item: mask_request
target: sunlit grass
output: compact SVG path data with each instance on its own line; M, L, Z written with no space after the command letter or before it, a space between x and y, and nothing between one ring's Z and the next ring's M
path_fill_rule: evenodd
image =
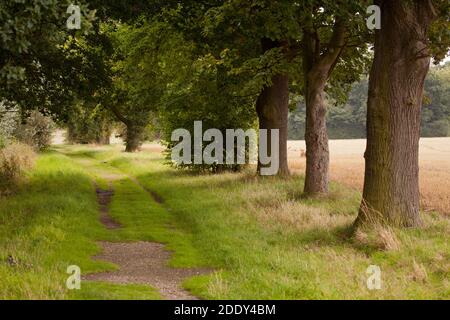
M438 214L425 216L426 226L420 230L382 230L375 234L368 234L364 242L356 236L350 236L349 230L356 216L360 198L359 193L334 184L329 199L303 199L300 192L303 184L301 175L284 180L273 178L259 179L248 173L212 175L195 175L184 172L177 172L163 164L159 155L154 152L144 152L137 154L111 153L112 147L108 151L92 155L98 160L103 161L135 177L145 186L159 193L164 199L174 224L191 236L189 240L207 262L218 270L215 274L186 281L186 286L202 297L233 299L251 298L264 299L319 299L449 298L449 251L447 240L449 220ZM372 264L381 266L383 290L368 291L366 268Z
M64 286L67 264L79 264L83 271L98 271L113 267L90 259L97 251L96 240L124 241L143 240L162 242L174 253L170 265L187 267L206 266L216 269L214 273L185 280L185 287L202 298L221 299L381 299L391 298L450 299L450 251L448 246L449 220L438 214L427 214L424 229L401 230L393 229L374 229L352 236L349 230L356 216L360 198L359 193L333 183L331 197L320 199L306 199L301 196L302 177L297 175L285 180L273 177L257 178L250 172L214 175L198 175L178 171L166 166L156 148L148 148L137 154L124 154L119 146L103 147L64 147L57 148L57 153L41 156L36 170L19 195L0 203L0 294L2 298L145 298L157 297L156 293L139 286L120 286L88 282L84 291L68 293ZM116 192L111 205L111 215L125 227L119 231L107 231L99 224L92 179L105 183L111 182ZM374 263L382 270L382 289L370 291L366 285L366 269ZM154 191L165 200L162 204L157 203L140 185ZM4 261L12 253L20 262L20 266L13 268Z
M99 249L94 240L109 237L98 219L98 211L93 183L86 171L66 157L56 153L48 153L40 156L37 166L17 195L1 199L0 204L0 299L63 299L74 297L108 299L132 297L135 291L135 298L159 298L158 294L148 286L146 295L141 287L115 286L98 283L83 282L83 289L79 292L71 292L66 288L67 266L78 265L83 273L94 272L115 269L112 265L92 260L91 257L97 253Z

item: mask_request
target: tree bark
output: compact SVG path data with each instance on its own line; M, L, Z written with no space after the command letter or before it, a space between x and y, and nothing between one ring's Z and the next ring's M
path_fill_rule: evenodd
M327 194L329 190L329 157L328 136L326 124L326 107L324 103L325 91L325 86L345 47L346 43L346 39L347 29L343 20L337 17L333 30L333 34L324 51L321 47L318 30L315 30L310 20L304 31L303 44L302 50L303 54L304 94L306 109L305 138L306 148L306 168L304 189L304 193L311 196L323 194Z
M287 148L288 128L289 96L289 77L285 74L277 74L272 77L272 84L269 86L265 86L259 96L256 103L256 110L259 121L259 129L267 129L268 137L267 142L268 154L270 155L272 149L270 135L272 129L279 129L279 163L278 176L287 176L290 174L288 166ZM267 51L276 47L280 47L282 44L276 41L272 41L268 39L264 39L262 42L263 51ZM258 174L264 165L258 161Z
M271 144L270 133L272 129L279 129L279 164L278 175L283 176L289 175L289 171L287 158L288 116L289 94L289 80L287 75L277 75L272 78L272 85L264 88L257 100L256 107L259 123L259 128L268 130L267 150L268 154L271 154ZM258 171L264 165L258 162Z
M365 154L365 177L362 203L356 224L381 222L404 227L415 227L421 224L419 213L419 171L418 158L420 131L420 121L424 82L430 63L427 45L428 28L435 15L431 1L377 1L382 13L382 28L376 32L374 60L370 75L367 122L367 146Z
M322 72L311 72L305 75L305 91L306 113L305 133L306 153L306 171L305 178L304 193L309 195L326 194L329 190L329 157L328 136L326 122L326 108L324 102L324 90L327 79L327 74Z
M67 126L67 135L66 139L69 145L70 144L74 144L78 142L77 139L74 126L73 125L69 123Z

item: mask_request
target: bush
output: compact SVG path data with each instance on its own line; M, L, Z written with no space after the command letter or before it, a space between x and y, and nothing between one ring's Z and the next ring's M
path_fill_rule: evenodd
M50 118L43 115L37 111L33 111L30 115L26 120L25 124L21 125L18 129L16 133L17 138L21 141L33 147L36 151L41 151L45 149L50 146L54 127L54 123Z
M189 94L183 94L179 97L177 92L172 96L167 92L168 98L164 101L170 101L166 106L164 102L160 108L159 117L160 122L159 126L162 133L161 140L167 146L166 158L169 164L181 169L187 169L195 171L204 171L217 173L224 171L237 171L242 169L243 165L193 164L189 164L177 165L171 162L171 152L173 148L177 143L171 141L172 132L177 129L183 128L189 131L192 137L194 137L194 122L202 120L203 132L209 129L215 128L221 131L224 137L223 146L225 151L226 145L225 137L226 129L242 129L245 131L249 129L256 129L257 120L254 104L257 96L249 96L242 97L236 96L233 90L234 86L228 83L226 85L231 87L227 89L222 82L222 71L214 69L212 70L207 70L199 78L194 80L189 86ZM210 143L202 144L203 148ZM195 153L191 152L192 158Z
M19 125L20 116L18 110L14 108L8 110L0 101L0 148L3 148L13 140L13 136Z
M161 136L161 132L159 130L157 121L158 121L156 117L150 121L152 122L146 125L146 126L141 128L142 132L141 133L140 140L143 144L146 141L150 141L160 140ZM127 126L122 123L118 123L115 127L115 133L116 137L120 137L123 141L127 141Z
M73 108L69 116L69 119L67 123L67 134L66 139L69 144L109 144L112 131L113 123L108 111L98 107L92 110L76 104Z
M0 150L0 195L6 195L11 193L15 189L22 179L26 171L32 168L35 160L35 154L33 150L30 146L20 143L14 143Z

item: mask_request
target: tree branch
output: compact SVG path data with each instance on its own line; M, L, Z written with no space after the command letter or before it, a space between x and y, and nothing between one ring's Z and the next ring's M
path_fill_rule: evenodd
M319 64L319 68L329 68L333 67L336 63L345 47L346 42L347 28L345 23L343 19L338 17L335 23L332 36L327 46L327 50L321 57Z
M126 125L129 125L130 121L126 118L120 112L117 108L117 107L113 105L109 105L109 108L117 118L118 120L122 122Z

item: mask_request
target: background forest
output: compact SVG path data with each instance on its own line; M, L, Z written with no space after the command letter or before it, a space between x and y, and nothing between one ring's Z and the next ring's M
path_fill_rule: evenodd
M450 62L444 65L432 67L428 76L425 82L425 94L422 111L421 134L422 137L446 137L450 136ZM329 137L332 139L354 139L366 137L367 94L368 88L368 79L364 79L354 84L353 83L348 99L344 105L337 105L331 101L327 101L327 124ZM305 104L300 102L289 114L289 139L294 140L303 140L305 127Z

